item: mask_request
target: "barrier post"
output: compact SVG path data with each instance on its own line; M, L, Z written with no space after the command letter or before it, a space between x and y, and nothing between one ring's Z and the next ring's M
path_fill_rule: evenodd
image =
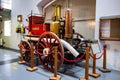
M99 68L100 71L105 72L111 72L111 70L107 69L106 66L106 51L107 45L105 43L103 46L104 53L103 60L103 68Z
M33 71L37 70L36 66L35 68L34 65L34 50L33 52L34 48L33 50L33 44L31 42L30 47L30 66L31 67L27 68L27 70L32 72Z
M93 68L91 73L89 73L89 75L96 78L100 76L100 74L96 73L96 54L94 54L93 59Z
M58 56L57 48L59 47L55 46L54 51L54 64L55 68L54 69L54 73L50 78L49 80L60 80L61 78L61 76L57 75L57 61L58 63L57 54Z
M86 50L85 55L86 53L86 58L85 71L85 77L84 78L80 78L80 80L92 80L88 78L90 77L88 75L89 69L89 47L87 47Z
M25 62L23 58L22 47L22 39L20 42L20 47L19 45L20 49L20 54L19 59L21 59L17 62L20 64L24 64Z

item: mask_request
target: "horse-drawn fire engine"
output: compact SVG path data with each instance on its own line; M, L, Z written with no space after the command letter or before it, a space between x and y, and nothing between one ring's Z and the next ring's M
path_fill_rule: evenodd
M59 5L54 5L54 16L51 23L45 23L45 18L42 16L38 16L31 14L28 18L28 23L29 23L27 27L28 33L28 35L24 35L23 38L28 41L22 41L22 45L24 57L25 62L30 60L30 48L29 43L33 43L34 45L34 54L37 54L39 57L39 59L44 68L50 71L53 71L54 69L54 46L58 46L58 57L57 55L58 61L58 68L64 63L62 62L67 63L76 62L80 60L84 57L84 53L86 48L88 45L87 43L91 42L88 40L84 40L84 37L81 35L75 32L72 27L73 27L72 22L72 14L70 9L66 10L65 15L65 19L62 19L61 16L61 6Z

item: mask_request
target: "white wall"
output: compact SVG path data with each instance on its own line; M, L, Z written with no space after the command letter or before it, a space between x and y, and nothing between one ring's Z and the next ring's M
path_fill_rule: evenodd
M95 9L96 1L94 0L87 0L89 1L81 0L74 0L76 1L72 0L69 0L70 2L70 8L72 11L72 17L74 22L75 20L74 26L75 32L79 33L85 37L86 38L92 39L94 38L94 34L95 24L94 26L95 18ZM46 8L46 20L50 20L53 15L53 6L52 6L53 4L57 4L62 6L61 9L61 16L62 18L65 17L66 6L66 2L67 0L57 0L56 2L51 5L50 6Z
M11 36L7 37L4 37L5 43L5 47L16 49L18 49L18 46L16 45L18 45L20 41L20 37L19 34L16 33L15 30L18 24L17 19L17 15L21 15L19 14L23 15L23 23L25 27L27 25L26 18L27 20L27 15L31 13L31 9L33 12L34 13L38 13L39 14L40 13L37 7L37 4L42 0L12 0L12 10L11 14L12 24L12 31Z
M119 5L120 1L120 0L96 0L96 23L95 34L95 38L98 39L99 38L98 34L99 36L99 21L100 17L106 16L119 15L120 13L120 3ZM119 66L120 62L120 41L109 41L105 40L107 41L100 41L102 46L102 44L107 44L108 48L107 49L107 65L108 67L113 69L118 70L120 71L120 64ZM99 65L103 64L101 62L101 60L97 62L99 62Z

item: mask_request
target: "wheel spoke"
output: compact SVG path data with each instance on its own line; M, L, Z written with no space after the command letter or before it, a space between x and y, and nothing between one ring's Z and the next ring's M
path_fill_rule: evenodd
M41 44L43 43L38 43L44 48L46 48L45 45Z
M54 59L53 58L50 60L51 64L51 69L53 69L54 63Z
M52 43L50 47L50 49L53 48L54 45L56 41L56 38Z
M45 35L43 40L46 47L47 45L48 47L48 39L47 35Z
M46 57L46 65L48 68L49 57Z
M51 44L52 46L52 41L51 43L52 37L50 35L49 40L50 38L49 43L49 48L50 46Z
M47 45L45 39L44 38L41 40L45 45L46 47Z

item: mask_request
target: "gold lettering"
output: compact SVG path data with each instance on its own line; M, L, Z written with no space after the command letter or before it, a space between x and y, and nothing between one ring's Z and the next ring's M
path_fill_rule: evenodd
M34 27L36 28L32 28L32 30L39 30L39 27Z

